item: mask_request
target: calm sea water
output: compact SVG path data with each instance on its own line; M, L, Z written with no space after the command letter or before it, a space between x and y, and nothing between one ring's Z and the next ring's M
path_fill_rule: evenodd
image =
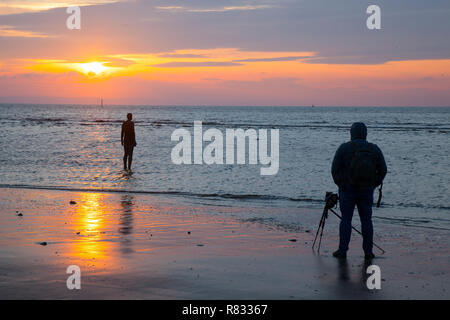
M196 200L206 204L211 202L231 206L249 203L253 206L302 207L321 208L325 191L336 191L330 172L331 161L338 146L349 139L349 126L356 121L364 121L369 129L368 140L379 145L385 156L389 171L384 186L383 210L379 208L374 215L388 223L450 229L450 172L450 108L355 108L327 107L305 108L283 107L161 107L139 106L39 105L0 104L0 164L1 186L48 187L58 189L97 189L172 194ZM204 130L213 127L223 131L227 128L278 128L280 132L280 167L276 176L260 176L259 165L172 165L170 154L175 143L169 139L174 129L182 127L192 130L194 120L203 120ZM138 146L134 154L133 175L126 175L122 170L122 148L120 144L121 123L128 112L133 112Z

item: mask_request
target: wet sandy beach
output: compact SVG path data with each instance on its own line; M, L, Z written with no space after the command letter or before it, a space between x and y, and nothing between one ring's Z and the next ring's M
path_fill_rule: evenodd
M331 256L337 242L337 220L331 220L327 225L320 255L313 254L311 247L320 214L317 210L293 208L305 226L300 230L289 230L268 224L261 220L241 220L238 213L248 207L205 206L179 197L167 197L126 193L80 192L1 188L0 196L0 299L450 299L448 231L390 225L374 225L378 232L376 240L388 253L372 261L381 268L382 290L368 290L365 284L365 268L360 247L362 239L354 233L347 262L338 261ZM81 268L81 290L68 290L66 269L71 264ZM280 208L251 208L256 217L265 210L286 211Z

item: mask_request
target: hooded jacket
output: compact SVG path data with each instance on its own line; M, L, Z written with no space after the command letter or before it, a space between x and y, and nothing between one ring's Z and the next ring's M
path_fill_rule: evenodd
M346 184L350 184L350 166L354 152L354 147L358 148L368 144L375 159L377 174L375 187L381 184L387 172L387 168L383 154L379 147L375 144L370 143L366 141L367 133L367 129L364 123L358 122L353 124L350 130L351 137L351 141L342 144L337 150L333 159L331 171L334 182L340 187L344 186Z

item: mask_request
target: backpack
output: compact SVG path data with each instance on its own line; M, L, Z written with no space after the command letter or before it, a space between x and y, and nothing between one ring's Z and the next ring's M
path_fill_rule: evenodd
M376 186L377 170L376 156L372 150L371 145L367 143L360 147L356 147L352 141L351 143L353 150L353 155L350 166L350 174L349 179L351 184L359 188L372 187Z

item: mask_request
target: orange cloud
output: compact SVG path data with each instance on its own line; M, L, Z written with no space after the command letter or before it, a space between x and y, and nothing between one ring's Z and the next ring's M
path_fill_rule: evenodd
M42 11L57 8L62 8L72 6L87 6L97 4L102 4L118 2L113 0L92 0L78 1L74 0L56 1L26 1L20 0L16 1L6 0L0 3L0 15L13 14L28 12L38 11Z
M17 30L15 29L11 26L4 25L0 25L0 37L15 37L36 38L47 38L50 36L43 34L30 31Z

